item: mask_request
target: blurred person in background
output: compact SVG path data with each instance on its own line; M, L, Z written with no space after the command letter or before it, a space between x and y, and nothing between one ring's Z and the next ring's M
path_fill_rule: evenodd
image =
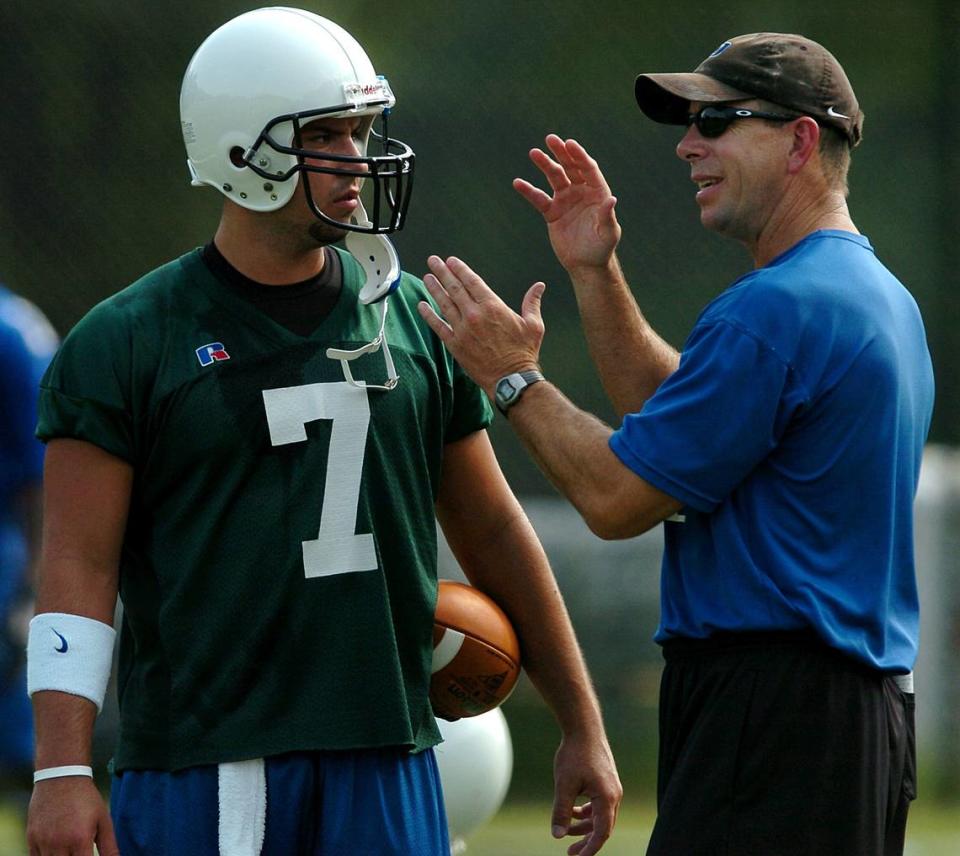
M94 840L101 854L327 854L447 856L450 848L433 746L441 739L428 697L437 581L437 519L467 577L502 606L517 628L527 672L557 718L563 737L555 759L554 834L581 837L571 848L585 856L598 852L613 826L622 792L593 689L545 554L497 464L486 431L492 409L416 312L424 284L403 272L387 235L403 226L413 174L413 151L386 133L394 96L359 44L335 23L299 9L271 8L244 13L211 33L191 59L181 89L182 131L194 185L215 187L224 197L221 220L211 243L165 265L94 308L67 336L42 385L38 435L48 443L44 490L46 515L36 615L31 623L27 660L38 740L28 835L32 854L89 853ZM117 590L123 604L118 676L120 724L107 814L90 766L91 734L109 674Z
M861 141L863 114L844 70L824 47L799 35L759 33L725 41L691 73L640 74L634 89L640 108L653 120L686 128L675 152L689 167L703 226L746 246L755 265L705 307L679 355L652 330L631 294L614 252L621 236L613 196L596 163L577 142L552 135L530 157L546 178L551 194L517 178L515 188L544 217L554 252L571 277L592 359L622 423L616 431L574 406L540 371L542 282L533 285L514 314L461 259L430 257L426 282L443 318L424 301L419 309L459 362L498 404L541 467L601 538L629 538L664 522L660 625L656 634L666 661L661 685L658 814L648 854L816 854L901 854L909 804L916 794L912 671L920 633L911 513L934 400L933 374L921 317L913 297L880 261L851 218L846 199L851 150Z
M30 703L26 693L25 650L28 623L32 612L34 585L34 566L39 554L43 446L35 437L39 382L57 347L58 338L49 321L33 303L0 285L0 799L22 816L30 790L34 748Z

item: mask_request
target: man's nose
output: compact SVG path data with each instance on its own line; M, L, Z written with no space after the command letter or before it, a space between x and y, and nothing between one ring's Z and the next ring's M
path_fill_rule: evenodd
M676 148L676 153L679 158L685 161L693 160L703 156L705 145L705 139L697 128L695 124L691 124L687 129Z

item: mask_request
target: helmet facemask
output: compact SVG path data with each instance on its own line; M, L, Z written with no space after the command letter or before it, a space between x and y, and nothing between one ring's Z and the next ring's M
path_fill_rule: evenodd
M345 106L280 116L271 120L243 156L246 166L267 182L284 182L300 176L303 181L305 199L310 210L319 220L331 226L349 231L374 234L392 233L402 228L413 187L415 155L406 143L389 137L387 123L389 109L386 102L365 104L362 110L352 110ZM338 118L358 115L363 116L371 115L370 107L379 108L373 115L381 119L382 129L379 133L372 124L368 130L379 142L381 154L368 155L366 138L359 157L307 149L302 142L302 130L309 122L322 117ZM308 173L319 173L360 178L362 197L366 200L357 216L352 217L350 222L336 220L326 215L314 201L309 181L304 176ZM270 171L271 150L279 155L294 158L295 162L284 171Z

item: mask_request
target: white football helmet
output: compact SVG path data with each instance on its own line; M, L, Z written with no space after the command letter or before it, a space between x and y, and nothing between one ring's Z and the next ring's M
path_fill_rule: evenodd
M440 775L453 853L466 852L465 838L488 822L499 810L506 796L513 770L513 755L512 742L506 718L499 707L478 716L460 719L453 722L436 719L444 741L434 748Z
M273 6L244 13L216 29L197 49L185 73L180 96L181 125L193 185L211 185L237 204L255 211L275 211L289 202L302 172L319 172L362 177L369 216L362 206L349 224L328 218L316 205L305 182L306 201L316 217L330 225L362 233L391 233L402 227L412 188L415 155L408 145L387 136L386 119L396 100L385 78L377 75L365 51L351 35L332 21L303 10ZM311 151L301 146L301 126L318 117L368 116L382 119L381 155L367 156L368 127L360 156L354 157ZM328 163L325 167L305 159L319 157Z

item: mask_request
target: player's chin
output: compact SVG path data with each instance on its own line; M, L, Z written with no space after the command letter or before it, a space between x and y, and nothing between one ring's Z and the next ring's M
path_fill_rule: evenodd
M338 242L345 238L349 230L335 226L333 224L318 220L310 225L309 230L310 235L318 244L325 245Z

